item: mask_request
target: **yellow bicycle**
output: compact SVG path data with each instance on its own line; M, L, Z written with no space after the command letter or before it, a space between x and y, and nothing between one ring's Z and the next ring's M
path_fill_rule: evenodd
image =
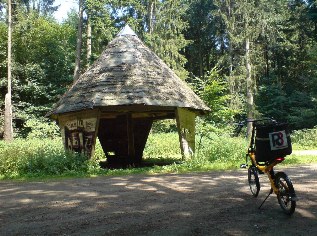
M239 123L239 130L248 123L252 123L252 129L251 138L247 154L246 155L246 160L245 164L241 164L241 168L248 168L248 181L252 195L257 198L260 188L259 174L267 174L271 185L271 188L269 193L262 203L259 208L260 209L269 196L274 192L277 196L278 202L284 213L291 215L295 212L297 197L292 183L286 173L282 172L274 173L274 167L285 160L285 156L291 154L292 151L290 135L288 129L287 124L283 123L278 123L274 120L270 118L263 118L265 119L247 120Z

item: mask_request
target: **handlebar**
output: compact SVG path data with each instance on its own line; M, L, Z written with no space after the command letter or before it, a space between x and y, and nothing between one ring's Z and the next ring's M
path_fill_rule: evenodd
M274 123L278 122L272 118L263 118L261 119L247 119L238 123L239 126L243 125L241 126L243 126L248 123L255 123L265 121L269 121L273 123Z
M264 118L260 119L245 119L244 121L240 121L237 125L238 125L238 127L236 131L237 136L241 131L243 126L244 126L248 123L255 123L267 121L274 123L278 123L277 122L275 119L271 118Z

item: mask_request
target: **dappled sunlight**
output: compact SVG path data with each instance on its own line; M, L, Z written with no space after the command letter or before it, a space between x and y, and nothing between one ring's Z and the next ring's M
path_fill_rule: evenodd
M27 204L33 202L33 200L29 198L23 198L25 199L20 199L19 202L23 204Z
M303 217L310 218L310 219L314 219L316 220L317 218L315 213L315 215L311 212L307 210L300 208L296 210L298 211L297 212Z
M192 216L192 213L190 212L177 212L175 215L179 217L188 217Z
M66 201L66 199L64 200L52 201L50 204L50 206L54 207L58 207L62 205L63 207L61 208L72 208L76 207L81 204L82 201L78 200L71 200L67 199Z
M120 234L124 229L137 228L150 230L154 228L164 235L179 230L186 232L200 232L200 235L208 235L212 232L218 235L248 235L256 233L270 235L275 227L283 227L284 232L296 232L296 225L300 224L309 228L317 228L317 184L316 175L295 167L284 170L292 179L299 199L295 213L291 218L285 215L280 208L275 195L271 195L259 211L258 207L269 192L270 186L266 175L260 175L261 191L257 198L252 197L247 181L247 174L246 170L181 174L170 174L150 176L138 175L133 175L121 177L104 177L75 179L47 182L28 183L4 181L0 186L0 201L2 205L0 220L0 232L9 232L3 230L10 229L12 234L18 234L22 232L39 235L56 230L79 234L85 230L89 232L97 229L101 232L112 232L108 234ZM18 221L18 226L14 223Z
M162 207L161 204L152 203L151 205L147 206L147 209L150 210L157 210L161 208Z
M10 193L8 192L17 193L15 192L19 189L17 188L8 188L6 189L2 189L0 190L0 194L5 193Z
M126 186L127 184L127 182L123 182L119 183L111 184L114 186Z
M95 197L99 196L99 194L95 192L79 192L75 195L81 196L79 195L82 195L86 197Z
M217 181L215 181L211 178L206 176L201 176L201 178L197 179L197 177L193 176L187 176L185 175L180 178L178 175L170 175L168 179L164 181L162 181L162 177L150 177L143 181L149 184L156 185L161 188L165 188L171 190L181 192L194 192L195 190L192 186L196 188L200 186L208 187L217 185Z

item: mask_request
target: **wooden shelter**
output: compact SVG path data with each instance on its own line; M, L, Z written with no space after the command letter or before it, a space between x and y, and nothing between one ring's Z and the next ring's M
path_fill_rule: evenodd
M60 127L65 148L86 153L89 157L93 154L97 136L109 162L120 162L124 164L137 164L141 162L143 152L153 121L156 120L176 118L180 140L182 155L191 155L195 149L195 115L202 115L210 110L191 89L153 52L147 47L142 42L127 24L109 44L103 53L71 87L47 115L53 119L57 120Z

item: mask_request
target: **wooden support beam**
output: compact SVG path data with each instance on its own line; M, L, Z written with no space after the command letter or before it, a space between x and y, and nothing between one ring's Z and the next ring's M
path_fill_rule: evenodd
M183 108L178 108L176 112L176 117L177 125L179 136L180 146L183 159L193 156L195 151L195 119L196 115L195 113Z

